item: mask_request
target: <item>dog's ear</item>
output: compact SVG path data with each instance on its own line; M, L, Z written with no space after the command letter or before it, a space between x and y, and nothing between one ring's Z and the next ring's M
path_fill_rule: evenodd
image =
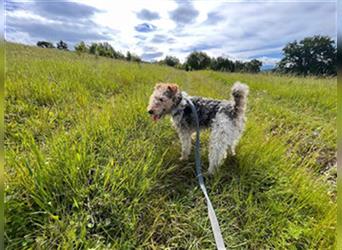
M155 90L159 89L164 85L161 83L157 83L154 88Z
M175 94L179 91L179 86L176 84L169 84L168 86L168 90L174 95Z

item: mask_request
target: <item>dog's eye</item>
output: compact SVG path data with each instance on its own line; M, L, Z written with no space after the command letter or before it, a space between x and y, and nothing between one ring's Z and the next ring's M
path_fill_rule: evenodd
M163 102L165 100L162 98L157 99L161 102Z

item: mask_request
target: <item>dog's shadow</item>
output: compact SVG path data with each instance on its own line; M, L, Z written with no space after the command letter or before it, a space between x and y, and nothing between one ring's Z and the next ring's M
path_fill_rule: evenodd
M170 199L178 199L188 195L198 184L198 180L196 174L195 158L193 149L188 160L182 161L178 159L179 155L172 150L165 155L164 161L166 169L162 171L160 176L159 176L157 185L159 194L167 197ZM215 183L219 183L219 186L229 185L231 179L239 175L239 164L238 159L234 156L228 156L222 166L221 165L213 175L208 175L208 168L209 164L206 149L201 154L201 170L204 177L207 188L210 192L211 184ZM218 191L216 186L216 192Z

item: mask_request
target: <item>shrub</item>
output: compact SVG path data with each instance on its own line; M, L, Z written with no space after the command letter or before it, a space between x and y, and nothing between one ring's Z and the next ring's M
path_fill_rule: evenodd
M200 52L194 51L187 57L186 62L186 69L189 70L197 70L209 68L211 60L209 56L204 52Z
M51 42L43 41L38 41L37 44L38 47L45 48L55 48L53 44Z

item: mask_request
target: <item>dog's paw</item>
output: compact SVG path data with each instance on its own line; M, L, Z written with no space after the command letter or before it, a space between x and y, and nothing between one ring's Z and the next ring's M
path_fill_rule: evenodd
M210 176L216 175L214 174L217 173L218 170L217 167L210 166L207 173L209 177Z
M181 161L187 161L188 159L188 157L182 156L178 159Z

